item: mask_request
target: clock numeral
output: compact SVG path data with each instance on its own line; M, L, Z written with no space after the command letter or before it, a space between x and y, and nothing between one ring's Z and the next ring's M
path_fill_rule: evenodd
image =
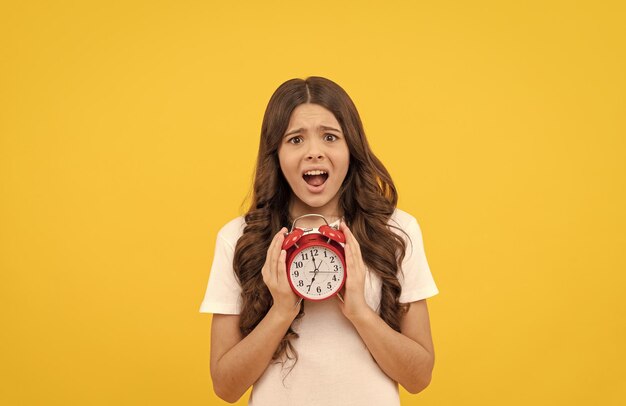
M299 273L296 269L293 273L294 277L298 277L299 275Z
M299 261L295 262L295 267L297 268L301 268L303 267L303 263L302 261Z
M318 249L313 249L311 250L312 256L313 257L315 257L319 255Z
M327 258L328 257L327 252L328 251L324 250L324 257Z
M334 274L332 279L333 281L337 281L337 276L335 275Z
M334 270L336 273L339 269L338 265L334 265Z
M308 260L308 253L302 253L302 258L303 262L304 260Z
M330 262L331 263L335 263L335 257L331 257Z
M332 289L332 285L331 282L328 282L327 285L327 287L329 290Z
M320 292L322 291L320 286L319 285L316 289L318 293L322 293Z
M298 286L300 287L304 286L304 284L303 280L299 280L298 282Z

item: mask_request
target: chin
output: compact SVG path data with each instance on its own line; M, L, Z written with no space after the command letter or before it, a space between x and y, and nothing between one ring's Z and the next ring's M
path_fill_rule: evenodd
M317 199L313 200L304 200L300 199L303 204L307 207L308 207L312 209L317 209L321 208L325 206L329 203L330 199L321 200Z

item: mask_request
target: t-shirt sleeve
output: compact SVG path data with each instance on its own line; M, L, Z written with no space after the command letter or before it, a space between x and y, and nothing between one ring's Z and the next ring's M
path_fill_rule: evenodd
M214 257L204 298L200 308L200 313L236 314L240 314L241 310L241 297L240 299L241 288L233 269L234 245L225 238L221 230L217 235Z
M399 280L402 286L402 291L399 300L402 303L408 303L428 298L433 296L439 293L438 289L433 278L426 258L421 230L420 226L415 218L411 218L404 230L408 236L405 256L402 263L402 271L399 275Z

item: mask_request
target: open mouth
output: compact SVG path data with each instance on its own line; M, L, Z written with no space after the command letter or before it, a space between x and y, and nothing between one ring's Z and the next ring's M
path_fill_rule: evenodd
M303 178L308 185L315 186L320 186L324 184L328 178L328 173L323 170L311 170L313 171L308 171L303 174Z

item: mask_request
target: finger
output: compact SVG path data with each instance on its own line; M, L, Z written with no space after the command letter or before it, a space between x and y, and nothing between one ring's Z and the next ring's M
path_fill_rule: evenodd
M340 230L345 234L347 233L348 227L346 223L342 221L340 224Z
M353 246L352 244L355 260L355 261L363 267L364 263L362 255L362 251L358 242L354 236L353 237Z
M287 284L286 267L286 251L281 249L279 256L277 270L277 278L279 285L283 285Z
M276 250L279 245L279 241L281 234L282 228L280 231L275 234L268 250L269 264L271 265L275 263L276 261L275 257L276 255Z
M358 255L359 261L362 267L364 267L361 269L365 270L365 264L364 262L362 253L360 249L359 248Z
M282 245L284 241L285 237L284 232L286 230L283 226L279 231L276 236L276 242L274 248L274 252L277 257L280 253L280 250L282 250Z
M356 282L360 280L364 277L364 265L359 248L355 247L353 237L351 239L347 239L347 243L344 247L346 262L346 266L349 272L357 278L350 278L352 282Z
M341 230L344 234L346 238L346 243L350 243L352 245L358 245L358 243L355 238L351 231L347 225L347 224L342 222L340 226Z
M272 248L275 242L276 238L276 236L274 236L267 250L266 255L265 261L261 270L263 276L266 281L269 274L271 260L271 256Z
M269 245L266 253L266 257L264 265L265 266L271 262L270 260L272 249L274 245L277 238L277 235L275 235L272 239Z
M272 258L272 254L276 245L278 238L278 233L273 237L266 254L266 259L262 269L262 274L265 280L269 281L271 280L272 262L273 264Z
M347 270L350 271L355 268L353 267L354 263L353 251L351 245L347 243L344 247L344 250Z
M357 248L360 248L360 246L357 240L354 235L348 227L346 226L347 233L351 241L351 244Z
M276 243L278 236L278 234L275 234L272 239L267 251L267 254L268 262L272 263L271 262L271 254Z
M275 236L274 246L271 248L270 261L270 266L269 266L271 274L270 277L273 277L277 282L277 274L276 269L279 261L280 253L282 247L282 243L284 239L283 231L285 230L284 226Z
M277 269L277 279L278 283L283 283L281 284L287 283L286 276L286 251L282 247L285 237L284 232L288 230L283 227L280 231L280 236L278 242L277 250L278 252L278 256L277 261L278 261L276 269Z
M357 264L356 260L355 251L354 238L347 228L346 226L347 233L346 231L346 243L344 247L345 254L346 256L346 260L350 260L351 265L353 265Z
M354 264L358 264L363 270L364 264L361 251L359 243L358 242L351 231L345 223L341 223L344 225L344 234L346 235L346 239L347 243L346 246L350 246L350 251L352 255L353 261Z

